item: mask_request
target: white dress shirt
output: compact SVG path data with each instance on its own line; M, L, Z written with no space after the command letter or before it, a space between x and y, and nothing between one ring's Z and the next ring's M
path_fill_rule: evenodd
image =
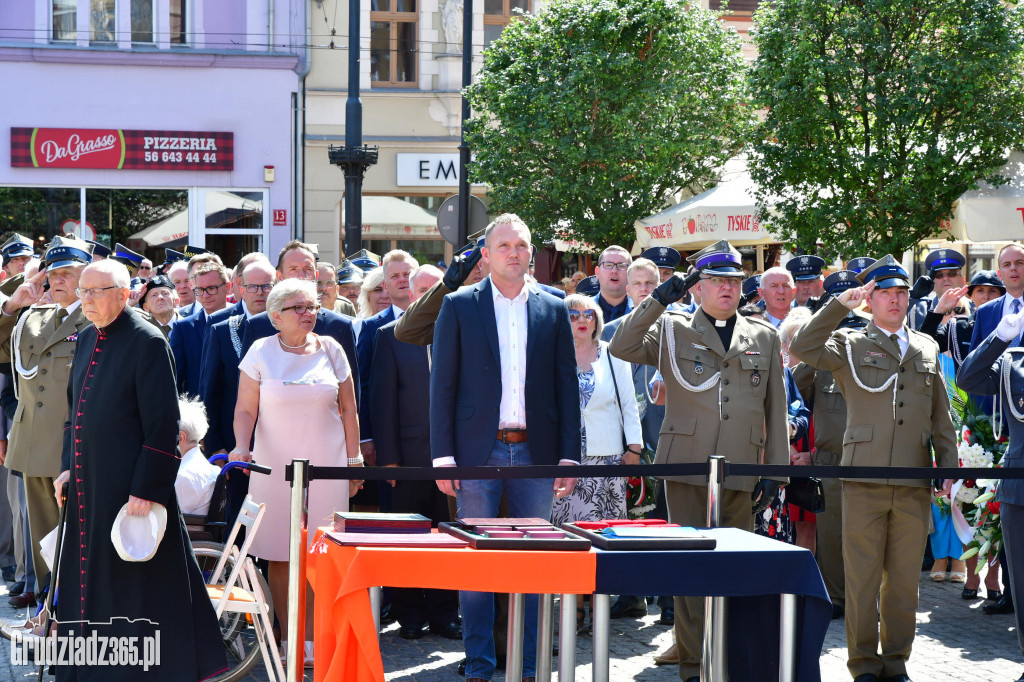
M529 294L528 286L524 285L519 294L511 299L504 297L492 281L491 286L497 330L500 360L502 393L499 409L499 428L526 428L525 404L525 383L527 332L527 302Z
M205 515L208 511L216 481L220 471L219 467L209 464L199 447L195 446L182 457L174 485L180 509L183 514Z
M1013 313L1013 301L1020 301L1023 303L1019 306L1019 310L1024 310L1024 297L1015 299L1008 294L1004 296L1004 300L1001 318Z

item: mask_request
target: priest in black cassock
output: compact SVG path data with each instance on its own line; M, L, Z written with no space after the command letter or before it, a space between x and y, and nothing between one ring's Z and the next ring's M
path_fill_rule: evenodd
M66 527L59 569L56 616L59 634L141 637L152 636L159 630L159 664L144 672L141 667L57 666L57 680L144 680L195 682L227 669L218 623L183 524L173 488L181 456L176 447L178 431L178 402L171 351L161 332L126 305L130 294L127 268L113 261L104 259L85 268L78 285L85 315L93 325L80 332L68 388L69 420L65 425L62 472L55 484L58 493L63 482L70 482ZM129 514L147 515L152 502L167 507L167 530L153 558L143 562L126 562L119 557L111 540L111 529L118 511L127 503Z

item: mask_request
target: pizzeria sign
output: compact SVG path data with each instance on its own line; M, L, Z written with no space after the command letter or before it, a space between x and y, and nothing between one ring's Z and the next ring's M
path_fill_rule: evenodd
M38 128L11 127L11 167L125 170L156 170L233 171L233 132L165 131L143 130Z

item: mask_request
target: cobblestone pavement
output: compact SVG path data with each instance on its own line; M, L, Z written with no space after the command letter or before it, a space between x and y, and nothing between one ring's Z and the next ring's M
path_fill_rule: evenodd
M920 606L917 615L918 629L913 654L909 662L909 675L917 682L1012 682L1024 672L1024 660L1018 647L1013 616L987 616L981 612L982 600L967 602L960 598L961 584L933 583L922 573ZM652 656L667 647L671 638L670 628L657 624L658 608L652 605L646 618L612 620L611 660L611 681L638 680L645 682L672 682L678 679L675 667L654 667ZM399 638L397 623L386 628L381 637L381 646L387 680L397 682L455 682L462 679L456 673L457 662L463 657L461 642L447 640L430 634L414 642ZM830 624L820 659L823 682L843 682L850 679L845 666L845 637L842 619ZM9 682L35 679L36 670L29 666L11 666L9 645L5 641L0 646L0 682ZM589 637L579 637L577 652L577 680L591 680L592 646ZM18 618L17 609L7 606L6 586L0 588L0 619ZM261 663L247 679L254 682L268 680ZM504 676L499 673L494 682L504 681Z

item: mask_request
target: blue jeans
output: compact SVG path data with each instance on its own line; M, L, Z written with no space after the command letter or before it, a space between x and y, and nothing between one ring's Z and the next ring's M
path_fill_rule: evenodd
M526 479L496 480L462 480L457 495L458 518L497 518L502 492L506 494L510 518L537 517L550 520L553 500L553 479ZM493 637L494 613L494 597L492 593L460 591L464 645L467 657L466 676L491 680L497 664ZM536 676L537 595L527 595L524 618L523 677ZM532 464L528 443L509 445L496 440L485 466L527 466Z

